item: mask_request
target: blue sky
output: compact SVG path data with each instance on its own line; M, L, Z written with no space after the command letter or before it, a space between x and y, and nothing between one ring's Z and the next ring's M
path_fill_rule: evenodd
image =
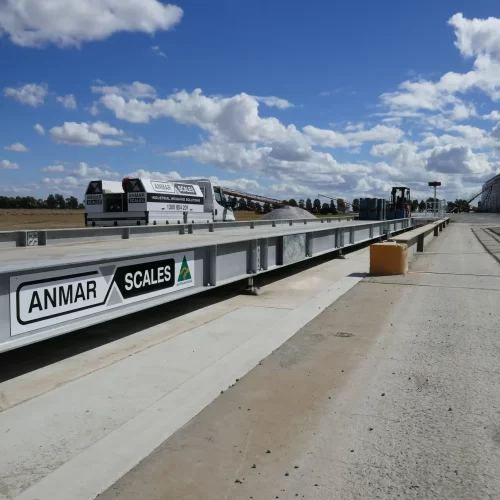
M427 180L442 180L446 199L471 195L485 180L499 172L500 110L500 5L493 1L361 1L339 2L316 0L307 3L295 1L191 0L168 5L157 0L59 0L57 13L50 12L56 0L27 0L21 5L15 0L5 0L0 6L0 92L0 194L46 196L50 191L81 196L88 180L101 178L118 179L129 174L167 178L214 175L225 185L280 198L315 196L319 191L351 199L364 195L385 196L391 185L409 184L417 197L428 196Z

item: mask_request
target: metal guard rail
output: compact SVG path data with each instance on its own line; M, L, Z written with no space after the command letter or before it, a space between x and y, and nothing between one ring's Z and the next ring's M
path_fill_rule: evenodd
M124 239L170 233L191 234L196 230L207 230L211 232L222 229L247 228L253 229L260 226L294 225L338 222L354 220L356 216L343 217L307 219L260 220L250 221L182 224L135 226L121 226L85 228L50 229L6 231L0 231L0 246L15 246L19 247L42 246L67 242L87 241L101 238L110 239Z

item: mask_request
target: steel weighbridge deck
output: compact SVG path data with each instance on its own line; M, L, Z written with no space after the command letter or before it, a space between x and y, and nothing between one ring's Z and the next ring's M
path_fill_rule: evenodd
M74 237L61 238L56 245L24 247L0 247L0 352L89 326L178 299L182 299L205 290L239 280L382 236L388 231L393 232L401 231L412 226L412 219L370 222L364 221L318 221L281 221L275 225L240 223L214 228L214 224L199 224L177 228L176 232L150 233L144 227L144 234L136 234L131 239L111 239L112 232L101 233L103 237L82 240ZM109 228L121 235L125 228ZM81 235L89 234L82 230Z

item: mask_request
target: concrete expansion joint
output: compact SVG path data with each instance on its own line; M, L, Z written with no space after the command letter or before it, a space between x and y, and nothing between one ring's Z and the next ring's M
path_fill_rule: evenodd
M488 228L482 228L478 230L471 228L472 233L473 233L479 242L486 251L492 257L498 262L500 262L500 251L494 251L490 248L490 244L493 242L495 246L500 243L500 240L495 236L493 234Z
M435 284L410 283L400 282L394 282L386 281L388 282L378 280L376 281L371 281L369 280L362 283L375 284L375 285L380 284L396 286L433 288L452 289L477 290L498 292L498 288L481 287L459 286L455 286Z
M479 278L483 277L500 278L500 275L484 274L461 273L445 272L421 271L411 271L406 274L413 275L435 275L458 276L462 276L479 277ZM426 254L429 255L447 255L445 254L434 253L432 254Z

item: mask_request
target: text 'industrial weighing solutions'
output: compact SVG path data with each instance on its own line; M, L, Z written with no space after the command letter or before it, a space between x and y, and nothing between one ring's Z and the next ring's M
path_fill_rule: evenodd
M94 314L109 309L174 292L194 286L194 251L139 259L127 260L98 266L94 265L68 269L10 277L11 336L13 336Z

